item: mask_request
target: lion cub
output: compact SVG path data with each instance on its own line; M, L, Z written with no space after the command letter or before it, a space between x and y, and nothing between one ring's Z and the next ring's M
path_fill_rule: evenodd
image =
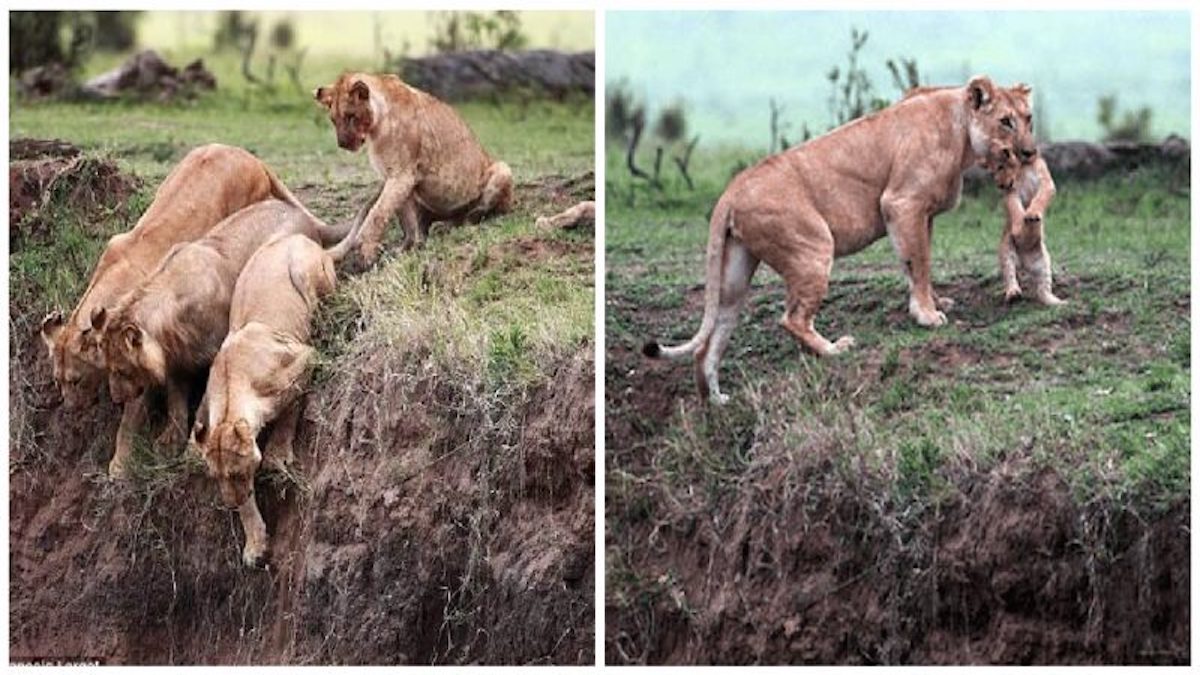
M320 298L333 292L336 282L333 258L312 240L302 235L280 236L263 245L252 257L237 280L232 299L228 334L213 362L205 394L188 444L204 458L210 475L217 480L224 504L238 508L246 538L242 556L246 566L258 565L267 550L268 534L254 497L254 476L263 458L255 438L268 423L274 422L267 450L271 459L285 463L292 459L292 443L313 350L308 344L311 318Z
M228 331L230 304L236 281L248 259L262 244L277 234L299 234L328 244L340 241L349 225L341 230L329 227L298 207L273 199L248 206L223 221L204 238L174 248L147 281L127 294L110 309L100 309L93 317L93 329L99 333L109 372L109 389L114 402L120 404L142 395L145 390L165 386L168 391L168 424L161 441L172 444L183 442L187 427L187 382L210 365ZM113 461L119 467L124 464L129 447L119 447Z
M1044 228L1044 215L1056 193L1056 187L1044 159L1039 155L1031 162L1026 164L1018 161L1006 150L1001 149L991 156L985 167L992 173L997 185L1005 194L1004 202L1006 218L999 245L999 260L1006 301L1011 302L1023 295L1017 277L1018 266L1027 272L1034 285L1034 298L1040 303L1053 306L1066 303L1052 292L1051 260L1045 245Z
M338 147L354 152L366 143L371 164L384 181L383 189L362 225L344 247L359 246L363 262L370 267L378 258L382 234L389 219L398 213L405 235L404 248L420 247L433 221L477 221L492 213L503 213L511 210L513 185L511 169L503 162L493 160L455 110L438 99L407 84L395 76L345 72L334 84L316 89L313 97L327 109L336 132Z

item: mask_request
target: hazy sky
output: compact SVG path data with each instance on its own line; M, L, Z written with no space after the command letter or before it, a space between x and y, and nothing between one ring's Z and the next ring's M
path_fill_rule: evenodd
M845 66L852 26L870 33L859 60L882 95L893 100L898 95L884 62L894 57L916 58L924 82L935 84L963 84L972 74L987 74L1003 85L1021 81L1032 84L1051 139L1096 138L1100 132L1096 118L1098 97L1116 92L1121 110L1149 105L1154 111L1153 131L1161 136L1171 131L1190 138L1190 21L1183 12L611 12L606 15L606 77L610 84L624 78L653 110L677 100L685 101L694 128L710 141L766 145L769 134L769 100L773 97L785 105L785 117L797 130L803 121L818 132L828 127L830 86L826 77L833 65Z

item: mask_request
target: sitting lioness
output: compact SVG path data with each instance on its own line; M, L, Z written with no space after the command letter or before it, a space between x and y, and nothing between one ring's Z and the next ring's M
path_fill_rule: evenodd
M782 325L804 347L822 356L839 354L854 345L853 337L844 336L831 343L812 324L826 291L834 258L853 254L887 234L900 258L910 289L909 312L921 326L943 325L950 300L936 297L931 284L930 249L933 217L955 206L960 198L963 171L987 157L992 140L1003 141L1024 159L1037 154L1031 131L1030 89L1023 85L1002 89L985 77L974 77L964 88L924 88L882 111L857 119L806 143L767 158L735 176L713 209L707 250L705 306L701 328L689 342L670 348L650 341L643 350L648 357L695 355L696 379L701 396L721 404L727 400L718 387L718 365L759 262L764 261L784 278L787 293Z
M340 241L353 224L333 229L296 206L274 199L250 205L224 220L203 239L176 246L148 280L124 296L110 309L102 309L93 316L93 328L100 336L109 374L110 396L119 404L135 399L149 389L166 386L168 393L168 419L163 441L172 445L183 442L187 428L187 383L209 366L228 332L230 303L237 278L250 256L265 242L277 234L300 234L327 245ZM116 455L113 462L122 465L126 456ZM117 447L117 453L127 452L129 448Z
M512 206L513 176L507 164L492 159L456 111L433 96L408 85L395 76L345 72L334 84L314 90L315 99L327 108L337 136L338 147L354 152L366 143L371 164L384 181L383 189L360 228L344 246L359 246L363 262L369 266L378 259L382 234L389 219L398 213L405 235L405 248L420 247L433 221L476 221L489 214L507 212Z
M334 291L336 280L332 258L317 244L302 235L278 236L255 252L238 279L233 295L229 323L230 330L213 362L205 395L194 423L190 445L204 457L210 475L218 481L224 504L239 511L246 538L242 557L246 565L258 565L267 549L267 531L254 497L254 476L263 458L255 438L268 423L274 423L266 452L280 462L291 462L294 433L313 349L308 345L311 317L320 299Z
M1034 297L1039 303L1053 306L1066 302L1054 295L1050 256L1045 245L1044 215L1056 193L1056 187L1047 165L1042 157L1038 156L1028 163L1023 163L1002 148L985 166L991 171L998 187L1005 193L1004 201L1006 217L999 245L999 260L1005 300L1011 302L1021 297L1022 293L1017 276L1018 265L1027 272L1034 285Z
M83 296L68 317L54 311L43 320L41 334L49 353L53 375L67 410L76 410L95 403L105 372L105 362L97 331L92 330L92 315L115 302L129 290L145 281L173 245L201 238L226 217L248 205L273 197L303 208L293 195L262 162L243 149L212 143L192 150L170 173L155 193L154 200L131 231L113 236L102 253ZM143 401L133 400L125 405L117 440L117 456L127 456L132 439L131 430L139 427L146 413ZM120 463L115 461L108 466L110 475L121 474Z

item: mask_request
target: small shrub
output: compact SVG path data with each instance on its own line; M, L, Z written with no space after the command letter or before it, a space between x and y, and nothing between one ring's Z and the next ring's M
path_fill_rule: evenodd
M1118 102L1117 95L1102 96L1098 101L1097 121L1103 130L1105 141L1145 142L1151 140L1151 134L1150 129L1152 117L1152 110L1148 107L1143 107L1135 111L1126 110L1118 116Z

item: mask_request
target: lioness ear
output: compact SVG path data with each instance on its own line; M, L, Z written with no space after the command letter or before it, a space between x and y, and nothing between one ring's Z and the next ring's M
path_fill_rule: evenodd
M104 306L93 308L90 320L92 328L96 330L103 330L107 320L107 312Z
M136 350L140 348L142 344L142 334L140 328L135 325L127 325L123 331L123 338L128 349L132 350Z
M365 102L369 99L370 91L368 86L364 81L360 80L353 84L350 91L351 95L361 102Z
M63 327L63 317L61 312L57 310L48 314L43 320L41 327L41 332L43 339L48 346L53 346L53 342Z
M994 86L990 78L983 76L975 76L969 82L967 86L968 96L972 108L979 109L991 102L994 96Z
M332 103L332 95L329 87L319 87L314 90L314 99L327 108L331 107Z
M1024 97L1028 97L1032 92L1032 87L1024 83L1017 83L1010 89L1014 93Z

